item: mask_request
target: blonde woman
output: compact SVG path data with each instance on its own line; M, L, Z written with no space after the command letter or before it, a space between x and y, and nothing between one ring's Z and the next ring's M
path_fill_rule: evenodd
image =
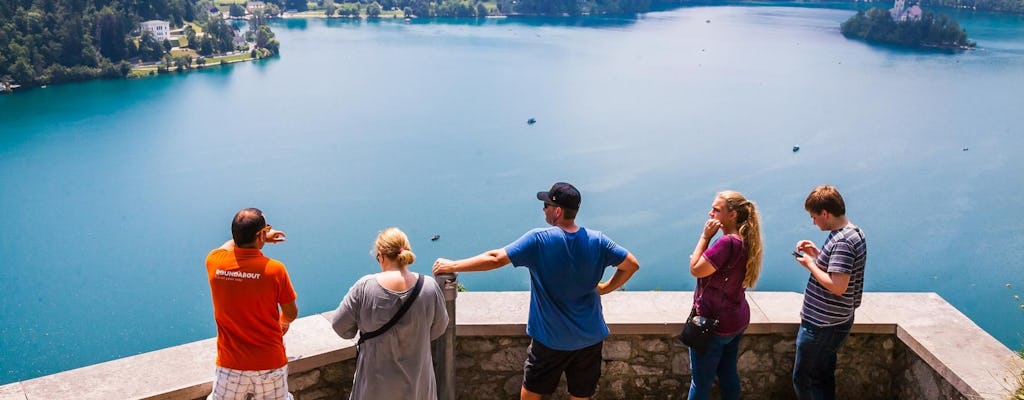
M709 399L714 380L718 378L722 400L734 400L739 398L740 382L737 370L738 349L742 335L749 324L750 310L745 297L745 289L754 287L758 278L762 261L762 245L759 215L755 205L738 192L724 191L716 195L700 238L690 259L690 273L698 279L694 297L694 305L699 315L719 320L713 338L707 349L703 353L690 348L691 382L688 399ZM712 245L711 240L720 230L722 234Z
M411 272L407 267L416 260L408 239L400 229L391 227L379 233L371 252L376 258L382 272L364 276L353 285L340 304L332 320L333 328L341 338L352 339L358 331L363 338L358 350L351 399L413 399L436 400L436 383L431 359L430 342L443 334L449 322L442 292L432 277ZM415 296L408 310L389 328L382 330L411 296ZM367 335L372 332L379 335Z

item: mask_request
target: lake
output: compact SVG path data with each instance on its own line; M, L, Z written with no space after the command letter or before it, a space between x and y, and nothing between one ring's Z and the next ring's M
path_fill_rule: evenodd
M513 18L502 20L375 21L275 20L281 58L146 79L78 83L0 96L0 281L5 295L0 299L0 384L216 336L203 258L230 237L230 219L241 207L260 207L289 240L264 250L287 265L297 291L300 316L332 310L358 277L378 269L369 249L378 230L398 225L412 237L416 271L427 272L436 257L459 258L503 246L544 221L535 193L562 179L582 189L581 225L602 231L637 255L642 267L625 290L693 290L686 264L717 190L736 189L758 204L764 221L765 261L757 291L802 291L808 275L789 255L798 239L825 240L802 208L805 195L817 184L834 183L845 195L850 219L865 230L869 246L866 291L935 291L1012 349L1021 348L1024 314L1013 295L1024 293L1024 175L1019 159L1024 146L1024 17L953 11L979 49L955 54L871 45L841 37L837 26L855 12L845 5L809 6L748 4L678 8L629 18ZM509 268L459 276L468 290L529 290L529 277L525 270Z

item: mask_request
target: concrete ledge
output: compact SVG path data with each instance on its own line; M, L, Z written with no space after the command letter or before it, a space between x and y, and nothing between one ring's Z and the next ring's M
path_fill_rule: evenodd
M862 307L858 311L853 333L892 335L896 337L967 398L1003 399L1009 397L1024 366L1023 360L934 293L866 293ZM195 342L16 383L0 386L0 400L36 400L66 398L87 399L129 398L136 399L194 399L203 397L211 391L215 352L215 338ZM679 332L692 304L692 292L620 292L602 297L606 321L614 335L673 335ZM530 297L529 292L463 292L457 298L457 336L524 336ZM326 365L355 357L355 341L338 338L329 324L331 311L297 319L285 338L292 375ZM799 326L802 295L798 293L753 291L747 293L751 309L751 324L746 334L794 336Z

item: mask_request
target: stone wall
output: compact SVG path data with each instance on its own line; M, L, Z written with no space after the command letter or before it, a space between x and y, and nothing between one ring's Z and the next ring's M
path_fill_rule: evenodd
M852 399L903 399L907 400L966 399L950 384L892 335L872 334L851 334L840 353L837 370L838 397ZM667 335L613 335L606 340L603 351L602 376L595 399L685 399L690 377L688 349ZM523 365L530 339L524 336L469 336L457 338L456 362L457 398L462 399L518 399L523 377ZM743 399L792 399L791 376L795 352L795 337L773 334L745 335L741 344L738 366L740 371ZM289 386L297 400L311 400L349 398L354 370L354 358L289 376ZM567 399L564 378L552 399Z
M852 332L839 357L838 383L840 399L971 399L1006 400L1012 398L1024 365L1024 359L989 335L935 293L865 293ZM602 296L603 311L611 333L604 349L603 375L597 397L605 399L679 399L689 387L689 361L686 347L676 344L670 336L681 329L686 305L693 304L692 292L617 292ZM145 400L188 400L204 398L211 391L216 349L214 337L81 368L0 386L0 400L44 400L57 399L102 400L126 398ZM456 392L460 399L488 399L517 398L528 339L525 335L530 299L529 292L459 292L456 349ZM739 361L744 399L792 399L790 379L802 294L789 292L747 292L752 318L742 343ZM331 312L303 317L294 322L284 339L289 358L290 388L298 400L348 398L354 370L355 341L338 337L330 325ZM566 398L563 384L554 398Z

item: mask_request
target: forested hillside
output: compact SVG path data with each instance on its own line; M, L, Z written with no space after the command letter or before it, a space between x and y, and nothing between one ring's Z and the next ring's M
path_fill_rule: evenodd
M139 22L156 19L170 21L172 26L181 26L184 22L196 20L197 13L206 13L192 0L0 0L0 80L28 86L100 78L124 77L132 66L124 60L139 56L139 45L129 35L139 26Z

